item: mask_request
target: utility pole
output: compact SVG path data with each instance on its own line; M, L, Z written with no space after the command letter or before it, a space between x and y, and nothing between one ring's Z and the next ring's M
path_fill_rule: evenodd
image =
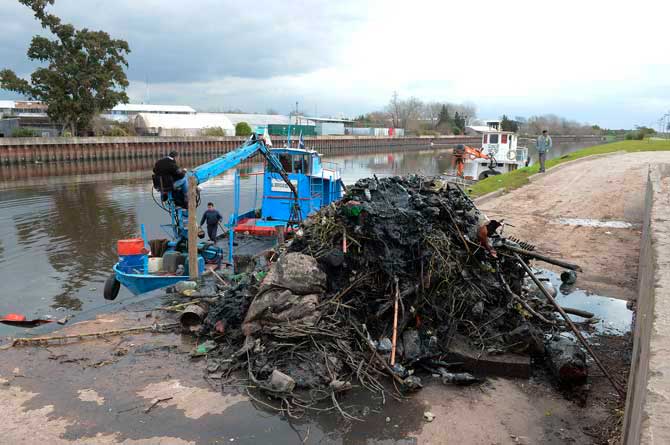
M188 180L188 247L189 271L190 279L194 281L198 279L199 272L198 257L198 239L197 235L198 231L197 218L197 201L197 181L195 175L189 175Z

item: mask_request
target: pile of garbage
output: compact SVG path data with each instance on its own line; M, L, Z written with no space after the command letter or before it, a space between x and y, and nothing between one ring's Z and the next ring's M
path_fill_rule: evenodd
M449 383L469 384L478 379L448 359L455 343L481 354L517 353L544 356L546 335L561 329L553 308L543 299L529 291L519 259L530 260L529 256L517 256L526 246L500 236L500 223L488 221L459 187L436 178L413 176L362 179L348 189L343 199L323 209L305 221L290 241L267 262L265 257L245 273L225 279L233 284L225 286L220 298L212 305L203 326L207 333L221 342L220 353L211 353L217 372L239 369L246 371L254 385L280 398L295 409L303 409L323 399L332 401L334 409L339 409L335 395L356 385L384 393L383 378L391 378L399 391L419 389L422 384L415 371L425 370ZM579 356L576 364L573 355L562 358L572 369L584 367ZM490 245L481 242L480 228L487 227Z

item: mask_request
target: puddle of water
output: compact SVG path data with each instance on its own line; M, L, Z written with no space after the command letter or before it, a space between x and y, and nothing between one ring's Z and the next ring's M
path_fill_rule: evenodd
M570 218L560 218L556 221L560 224L565 225L580 226L602 228L616 228L625 229L634 228L638 226L638 225L623 221L609 220L610 221L592 219Z
M627 301L594 294L575 287L567 287L562 284L559 274L547 270L543 270L538 274L538 278L548 279L559 291L556 300L560 306L584 310L593 313L598 320L593 326L597 334L616 335L624 335L631 331L633 312L627 308ZM576 322L582 322L587 319L574 315L569 315L571 319ZM579 276L576 283L579 284Z

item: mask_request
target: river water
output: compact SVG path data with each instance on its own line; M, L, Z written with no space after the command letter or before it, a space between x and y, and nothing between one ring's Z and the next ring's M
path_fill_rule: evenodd
M107 303L102 296L103 285L117 259L115 251L116 240L138 236L141 223L145 224L148 238L165 238L160 225L167 223L166 215L153 201L150 181L152 161L129 160L94 163L50 164L23 166L0 167L0 284L0 315L7 313L21 313L30 318L71 316ZM453 174L452 158L446 149L396 152L328 157L323 160L338 163L345 183L350 184L363 177L399 175L415 173L426 175ZM203 202L213 201L225 218L232 210L234 171L230 171L203 185ZM259 159L241 165L241 210L245 211L259 205L262 176L249 173L261 172L263 167ZM555 148L552 156L560 156L583 146L565 146ZM0 324L0 336L15 334L24 330ZM116 301L122 303L134 297L123 288ZM184 166L197 165L209 159L182 159Z

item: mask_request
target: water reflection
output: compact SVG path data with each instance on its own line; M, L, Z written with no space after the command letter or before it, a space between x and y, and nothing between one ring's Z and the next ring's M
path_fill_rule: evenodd
M115 246L116 240L139 235L139 223L145 223L149 238L166 237L160 225L167 223L166 213L154 204L151 193L150 172L154 160L143 159L6 167L0 167L0 252L0 279L4 285L0 300L0 313L19 312L31 316L54 315L60 317L71 311L86 310L103 304L102 287L116 259ZM351 184L361 178L375 175L379 177L417 173L428 175L443 174L452 170L451 156L444 148L428 150L324 157L324 161L339 164L345 184ZM252 174L263 170L262 159L256 158L241 164L240 210L244 211L259 206L262 190L262 176ZM213 202L225 217L233 211L233 170L203 185L203 200ZM186 166L198 165L210 159L199 157L180 160ZM0 325L0 336L10 333L17 329ZM118 301L134 297L122 288ZM68 308L56 312L55 307Z
M82 308L82 301L75 296L75 291L86 287L94 276L99 278L108 274L104 270L104 266L114 262L113 240L127 238L136 232L137 222L133 211L109 199L104 184L90 184L83 186L73 185L50 191L51 209L45 213L41 211L28 212L17 215L14 219L18 245L27 251L36 243L46 242L43 246L45 256L58 277L62 290L53 297L52 307L63 307L76 310Z

